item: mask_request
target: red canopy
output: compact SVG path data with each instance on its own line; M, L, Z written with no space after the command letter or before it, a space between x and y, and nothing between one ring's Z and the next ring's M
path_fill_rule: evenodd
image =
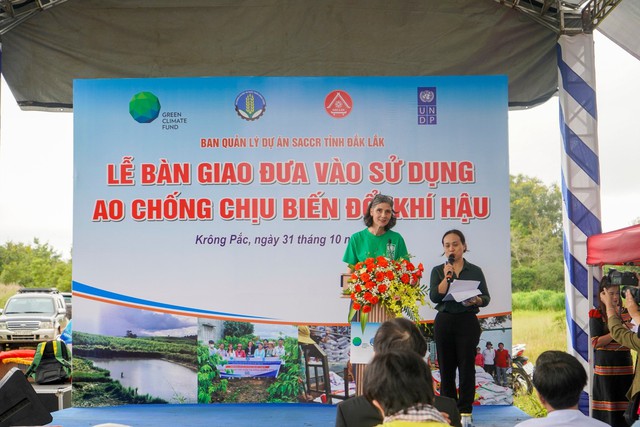
M587 240L587 264L590 265L619 264L631 264L640 265L640 224L606 233L589 236Z

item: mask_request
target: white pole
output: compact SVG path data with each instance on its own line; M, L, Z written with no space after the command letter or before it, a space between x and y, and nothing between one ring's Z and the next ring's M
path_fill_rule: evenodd
M589 350L591 346L588 333L589 322L588 313L593 306L593 299L590 274L586 265L586 245L587 237L601 233L600 210L600 179L598 150L594 47L593 34L581 34L572 36L561 35L558 44L559 93L560 109L560 122L563 146L561 152L563 207L563 218L566 304L568 351L581 360L587 371L591 373ZM586 395L581 398L581 410L586 413L589 400Z

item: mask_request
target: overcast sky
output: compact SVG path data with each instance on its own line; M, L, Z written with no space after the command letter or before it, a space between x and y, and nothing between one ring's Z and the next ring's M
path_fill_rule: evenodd
M19 109L6 85L2 79L0 153L0 245L8 241L30 243L37 237L41 243L47 243L66 258L70 257L72 242L73 140L73 117L71 113L24 112ZM640 96L640 62L596 32L595 41L598 121L601 181L602 231L609 231L631 225L635 219L640 218L640 199L637 188L639 180L636 167L640 160L640 134L636 103ZM509 112L509 143L510 173L537 177L546 184L560 184L561 171L560 164L561 145L558 114L558 99L554 98L544 104L527 110Z

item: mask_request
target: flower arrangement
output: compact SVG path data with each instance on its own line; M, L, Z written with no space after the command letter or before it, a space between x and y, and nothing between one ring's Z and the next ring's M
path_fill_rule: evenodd
M363 332L368 319L368 314L376 304L381 304L395 316L400 317L405 314L411 319L416 322L420 320L419 307L425 304L426 287L419 284L424 270L421 262L417 267L407 260L392 260L382 256L368 258L363 262L359 262L353 267L353 271L342 293L351 297L351 305L348 320L352 319L356 312L360 312L360 318Z

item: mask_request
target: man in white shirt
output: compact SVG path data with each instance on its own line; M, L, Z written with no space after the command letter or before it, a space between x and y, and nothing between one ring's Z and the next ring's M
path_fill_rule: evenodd
M484 370L489 374L495 377L495 356L496 352L493 348L492 344L490 341L486 343L486 347L482 353L484 361Z
M274 348L273 352L273 356L281 358L285 358L284 357L286 353L284 346L284 343L283 339L278 339L278 345Z
M544 352L538 357L533 377L533 382L541 403L548 411L547 417L530 419L519 423L514 427L564 427L568 426L585 427L605 427L609 426L601 421L585 416L578 408L579 397L587 382L587 374L581 363L573 356L565 352L552 350Z

